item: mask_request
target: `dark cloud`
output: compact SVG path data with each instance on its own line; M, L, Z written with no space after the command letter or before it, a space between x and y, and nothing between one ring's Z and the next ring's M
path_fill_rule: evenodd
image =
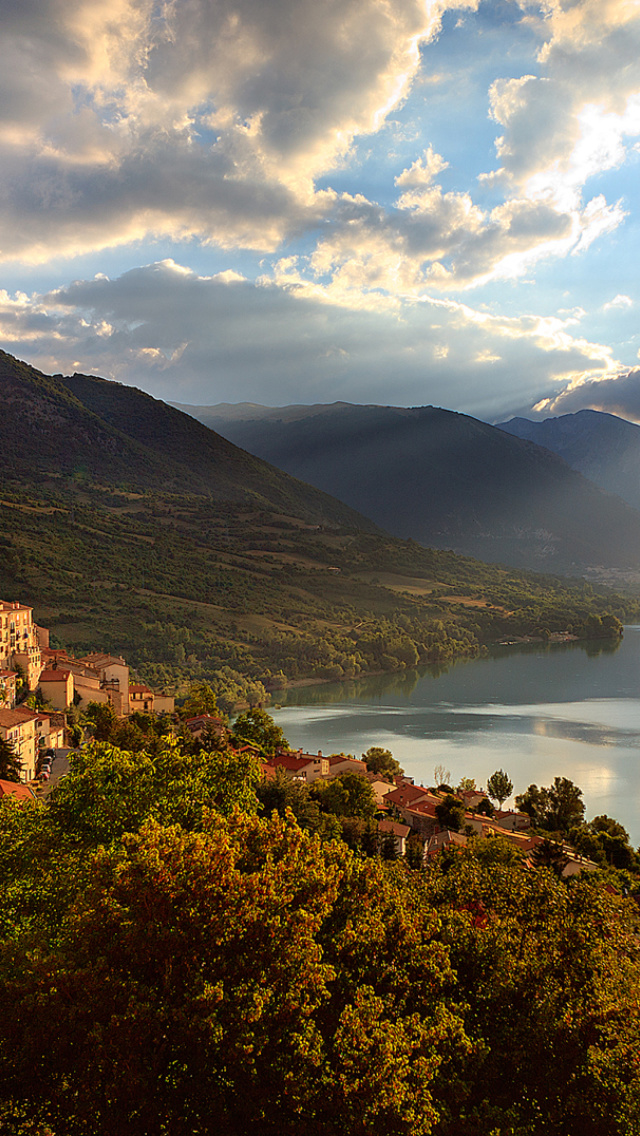
M591 409L611 413L640 423L640 369L633 369L614 378L593 382L586 382L569 389L557 396L546 401L543 408L546 412L555 415L575 412L584 409Z

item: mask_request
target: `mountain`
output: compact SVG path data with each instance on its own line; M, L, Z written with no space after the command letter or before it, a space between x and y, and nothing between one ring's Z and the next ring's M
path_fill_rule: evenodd
M578 412L540 421L516 418L500 424L499 428L521 438L543 446L559 455L573 468L607 491L616 494L635 508L640 510L640 427L609 413L586 409Z
M256 455L341 499L395 535L435 547L448 548L488 560L565 572L598 566L636 569L640 564L640 514L618 498L605 493L545 448L462 414L432 407L404 408L339 403L323 406L271 408L257 406L189 408L200 420Z
M618 618L635 618L638 606L587 585L499 568L389 536L346 505L247 454L190 417L134 389L90 376L47 376L5 354L0 354L0 471L0 597L34 604L36 621L52 630L52 644L83 654L96 649L124 655L145 682L183 692L194 679L212 682L228 704L243 694L265 698L258 681L275 690L287 680L355 678L360 674L474 656L486 642L532 634L544 638L563 632L617 641Z
M87 481L119 488L204 495L217 503L227 502L281 510L306 519L352 526L361 530L372 530L373 524L346 506L247 453L187 415L137 389L96 377L79 374L47 376L0 350L0 388L3 408L0 418L0 450L5 477L40 485L52 476L56 483Z

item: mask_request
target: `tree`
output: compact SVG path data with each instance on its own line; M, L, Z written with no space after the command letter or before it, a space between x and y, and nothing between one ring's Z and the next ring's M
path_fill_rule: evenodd
M110 741L118 725L118 718L111 704L91 701L88 705L85 715L85 721L93 737L98 741Z
M451 793L447 793L444 799L435 808L436 815L441 826L446 829L458 832L463 827L465 811L462 801Z
M534 825L547 831L568 835L570 829L581 824L584 816L585 806L582 797L582 792L570 779L555 777L552 785L547 788L530 785L525 793L516 797L516 806L530 816Z
M20 782L21 778L22 763L16 753L12 743L0 737L0 779L13 782Z
M290 746L281 728L276 725L272 717L263 709L255 707L238 717L233 725L231 738L234 745L239 746L249 744L257 746L265 756L273 756L279 750L289 750Z
M441 763L434 766L434 779L436 786L443 784L448 785L451 779L451 772Z
M402 776L404 772L398 761L394 758L392 753L387 749L379 747L370 747L362 756L366 763L368 771L381 776L387 781L392 782L395 776Z
M311 794L318 802L322 810L340 817L359 817L366 820L372 817L376 811L376 802L371 785L363 776L351 770L326 783L316 780L311 787Z
M490 798L498 803L499 808L502 808L502 804L510 797L513 790L513 784L506 773L501 769L493 773L487 782L487 791Z
M184 720L206 714L219 715L218 705L215 693L209 684L203 682L194 684L190 687L189 694L180 709L180 715Z

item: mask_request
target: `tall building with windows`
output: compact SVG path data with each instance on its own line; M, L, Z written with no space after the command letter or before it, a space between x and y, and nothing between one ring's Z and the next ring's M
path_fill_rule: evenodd
M0 671L10 671L18 667L22 670L30 690L36 690L42 666L38 629L33 620L33 608L17 602L8 602L0 600Z

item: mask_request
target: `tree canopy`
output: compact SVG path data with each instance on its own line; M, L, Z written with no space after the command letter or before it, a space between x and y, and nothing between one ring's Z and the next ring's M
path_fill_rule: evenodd
M395 776L401 776L404 772L398 761L394 758L392 753L388 749L373 746L361 755L366 764L369 771L382 776L385 779L392 782Z
M160 738L154 751L133 754L96 741L71 758L70 771L46 803L0 805L0 1128L11 1136L217 1136L282 1136L550 1136L640 1136L639 918L637 904L612 885L609 869L563 883L551 868L523 866L519 852L501 836L470 842L466 849L422 867L421 857L390 861L338 838L346 823L376 835L367 818L322 812L325 805L341 808L358 775L346 774L323 789L289 788L280 775L268 793L257 762L245 753L186 751L179 742ZM291 810L302 803L320 809L320 829L301 828ZM597 818L591 833L623 839L611 818Z

